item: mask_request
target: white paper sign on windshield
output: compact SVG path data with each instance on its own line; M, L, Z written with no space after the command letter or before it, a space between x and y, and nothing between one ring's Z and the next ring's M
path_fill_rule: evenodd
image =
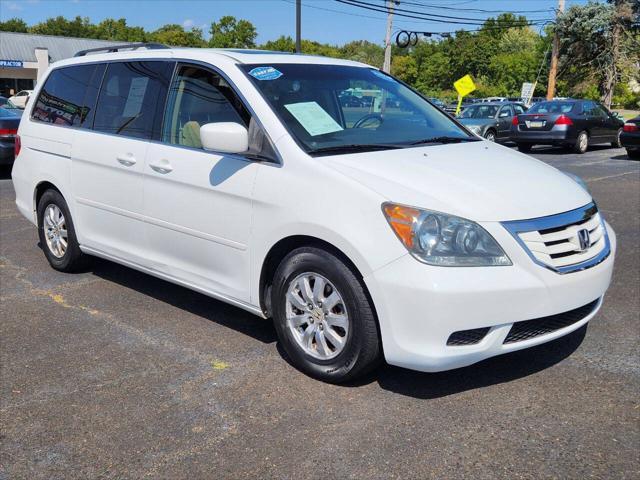
M302 102L300 103L288 104L284 106L296 119L311 136L315 136L340 131L344 129L316 102Z

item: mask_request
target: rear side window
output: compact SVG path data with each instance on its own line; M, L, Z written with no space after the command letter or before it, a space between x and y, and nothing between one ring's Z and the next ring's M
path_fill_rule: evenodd
M94 130L114 134L143 139L159 139L162 114L174 63L162 61L151 61L147 62L120 62L108 64L98 101L94 123Z
M86 123L87 117L94 107L94 103L86 104L85 99L86 93L96 81L98 86L102 75L97 75L98 72L103 70L104 66L92 64L59 68L50 73L37 99L32 112L32 118L42 122L66 126L80 126Z

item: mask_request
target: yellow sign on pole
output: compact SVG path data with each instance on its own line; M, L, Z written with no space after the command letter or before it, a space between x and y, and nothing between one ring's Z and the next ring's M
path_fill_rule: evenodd
M458 80L454 82L454 87L458 93L458 105L455 114L458 115L461 107L463 97L476 90L476 87L471 76L467 74Z

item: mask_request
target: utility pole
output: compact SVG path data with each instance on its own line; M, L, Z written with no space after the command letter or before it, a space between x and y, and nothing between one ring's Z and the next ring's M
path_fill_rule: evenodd
M387 4L388 16L387 21L385 41L385 45L384 62L382 70L387 73L390 73L391 65L391 46L392 24L394 3L400 4L395 0L387 0Z
M296 0L296 53L301 53L301 0Z
M547 96L547 100L552 100L555 95L556 85L556 78L557 72L560 42L557 24L558 19L564 11L565 4L565 0L558 0L558 7L556 13L556 22L553 40L551 62L549 74Z

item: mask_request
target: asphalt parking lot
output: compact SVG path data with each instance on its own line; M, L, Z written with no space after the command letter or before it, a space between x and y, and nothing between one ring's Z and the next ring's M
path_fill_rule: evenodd
M281 355L271 323L194 292L105 261L96 261L87 273L68 275L52 271L39 249L36 229L17 213L7 171L0 179L0 479L109 478L370 478L640 478L640 162L628 160L622 149L596 148L581 156L548 147L533 150L534 157L583 177L618 236L618 253L613 282L601 311L588 327L555 342L450 372L429 375L386 366L355 385L333 386L310 379L292 368Z

